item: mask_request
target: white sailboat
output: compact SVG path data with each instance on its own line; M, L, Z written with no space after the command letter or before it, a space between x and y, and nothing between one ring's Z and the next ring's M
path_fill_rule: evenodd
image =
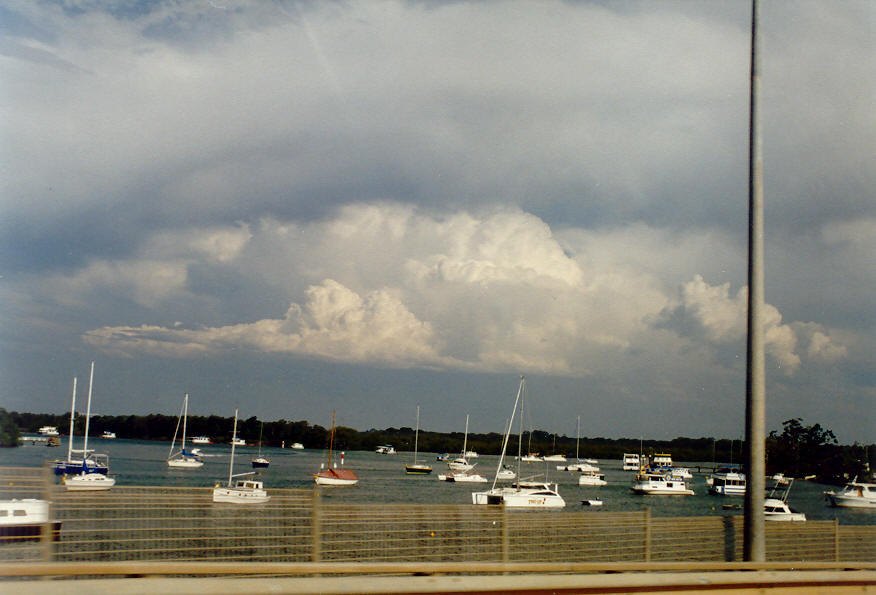
M261 449L262 447L263 427L263 423L261 421L259 442L258 453L256 457L251 459L251 463L253 468L267 468L270 464L270 460L262 455Z
M83 440L82 457L82 466L78 473L69 474L64 477L64 483L67 491L98 491L107 490L115 485L115 479L107 476L108 468L108 463L106 463L106 472L99 472L88 465L89 451L87 447L90 422L90 409L92 393L94 369L94 361L91 366L85 430ZM68 447L68 461L73 452L77 452L72 447L72 426L71 428L71 443ZM107 461L106 455L94 455L102 458ZM74 403L75 401L75 379L74 381Z
M204 463L197 456L190 452L186 451L185 446L187 418L187 414L188 394L185 395L181 413L174 435L169 455L167 461L167 465L172 468L176 468L189 469L202 467ZM183 432L182 433L181 447L179 451L173 452L180 423L182 423Z
M522 426L518 438L518 480L513 486L496 487L497 478L494 480L490 489L485 491L472 493L472 502L476 505L500 504L510 508L560 508L565 507L565 502L558 492L557 485L545 482L519 481L522 446ZM515 413L524 393L525 377L521 376L520 383L497 467L497 476L502 469ZM521 412L521 426L523 416Z
M419 411L420 413L420 408L417 404L416 428L415 433L415 445L413 462L410 464L405 464L405 470L407 474L416 475L426 475L432 473L432 467L423 463L419 463L417 459L418 449Z
M577 471L584 473L598 473L599 471L598 462L592 459L585 459L583 460L579 458L580 428L580 414L577 419L577 428L576 443L575 462L567 465L558 465L556 470L563 470L572 472Z
M463 449L462 449L460 457L455 458L448 463L448 467L453 471L462 472L466 472L471 470L474 468L474 464L469 463L466 458L467 446L467 437L469 421L469 416L467 413L466 420Z
M241 504L255 504L267 502L270 498L265 489L262 481L251 479L239 479L235 481L233 478L253 475L254 471L235 475L233 469L235 443L232 439L232 448L229 465L229 473L226 485L222 486L217 483L213 490L213 502ZM238 411L236 408L235 413L233 431L233 438L236 437Z

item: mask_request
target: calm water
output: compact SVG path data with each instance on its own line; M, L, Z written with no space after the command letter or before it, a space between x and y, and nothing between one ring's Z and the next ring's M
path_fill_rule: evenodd
M629 490L632 473L622 471L620 460L601 460L600 465L609 485L601 487L578 487L576 474L556 471L556 463L531 463L523 465L523 477L544 472L547 467L550 481L559 482L559 490L567 503L565 512L586 510L590 513L643 510L647 505L656 516L685 516L741 514L741 511L726 511L721 508L724 503L742 504L743 497L722 497L709 495L705 483L706 474L695 473L692 484L696 496L635 496ZM420 453L419 460L432 464L433 474L427 477L407 476L404 472L404 464L411 461L411 453L380 455L372 452L352 451L345 455L346 466L356 472L360 479L358 487L322 488L322 496L330 501L385 504L395 502L457 504L470 504L470 492L486 489L490 484L458 484L439 481L436 475L446 469L446 465L435 460L435 453ZM193 470L170 469L165 465L171 443L120 439L114 440L95 439L88 444L109 455L111 474L116 477L117 485L182 486L208 487L227 478L230 453L230 445L201 446L206 464L201 468ZM327 456L325 451L263 448L261 453L271 459L270 467L261 471L266 488L292 488L315 489L312 477ZM832 487L811 482L799 481L794 484L789 500L793 507L805 513L810 520L839 520L840 524L876 525L876 510L835 509L825 505L822 492ZM37 466L66 456L66 437L60 447L28 446L0 450L0 466ZM250 460L259 450L255 447L235 448L235 473L251 470ZM499 457L485 455L477 459L479 472L492 480ZM605 504L600 508L581 507L581 499L599 497Z

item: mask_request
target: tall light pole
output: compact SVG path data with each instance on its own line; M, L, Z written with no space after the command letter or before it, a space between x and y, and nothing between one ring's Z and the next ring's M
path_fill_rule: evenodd
M760 87L760 53L759 8L757 0L752 0L749 155L749 221L748 308L746 399L747 487L745 499L744 534L744 557L746 561L765 562L765 533L763 504L765 488L765 374L764 333L762 315L764 299L763 238L763 166L758 103Z

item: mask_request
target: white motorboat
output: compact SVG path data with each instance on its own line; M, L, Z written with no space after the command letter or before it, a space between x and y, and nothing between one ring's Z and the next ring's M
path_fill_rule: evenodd
M64 483L67 491L101 491L108 490L115 485L115 479L101 473L83 471L78 475L68 475L64 477Z
M650 463L652 467L666 467L670 468L673 467L673 463L672 459L671 454L667 453L659 453L653 455Z
M332 461L333 445L333 441L335 430L335 413L333 410L333 418L330 433L329 455L327 465L320 465L320 471L314 475L315 484L323 486L349 486L358 484L358 478L354 471L343 468L344 460L343 451L341 454L341 464L340 468Z
M476 472L464 471L450 471L450 472L438 475L438 479L442 481L461 483L486 483L488 479Z
M37 541L41 539L43 528L49 521L50 502L42 499L9 499L0 501L0 543L6 543L22 541ZM53 540L58 541L61 525L60 521L51 521Z
M791 478L786 485L782 486L777 485L773 487L770 493L764 501L764 520L771 521L806 521L805 514L789 506L787 502L790 491L794 481ZM783 490L780 494L776 494L778 490Z
M253 475L254 471L235 475L233 470L236 430L238 414L237 408L235 411L232 438L232 450L229 463L229 473L227 482L224 487L218 483L214 486L212 498L213 502L222 503L247 504L255 504L267 502L270 498L265 489L262 481L251 479L240 479L234 480L235 477Z
M856 476L852 481L845 486L841 492L829 491L823 493L832 507L860 508L876 508L876 484L865 482L858 482Z
M578 416L577 421L576 446L575 455L575 461L562 465L557 465L557 470L573 472L599 472L598 461L594 459L581 459L579 456L580 430L580 416Z
M392 445L378 445L375 451L377 454L392 455L397 454L396 451ZM293 447L294 449L294 444Z
M542 460L546 462L564 462L568 459L564 455L558 454L552 454L554 455L549 455L542 457Z
M503 468L504 460L516 411L520 402L521 408L521 426L523 417L522 408L522 401L525 385L525 377L521 376L520 382L512 413L505 436L498 464L496 476L490 489L485 491L472 493L472 502L476 505L502 505L508 508L560 508L565 507L565 501L559 493L555 483L524 481L519 481L522 441L522 427L519 433L518 446L518 481L514 485L497 487L496 483L500 472Z
M476 458L480 457L476 451L470 450L464 450L463 455L466 459Z
M640 468L640 455L633 453L624 453L622 463L622 469L625 471L638 471Z
M431 466L427 465L428 464L418 462L417 458L418 452L418 441L419 419L420 408L418 404L417 407L415 437L415 447L413 460L411 464L406 464L405 467L406 474L415 475L424 475L431 474L432 470Z
M694 491L688 487L684 479L678 476L674 476L668 473L663 473L648 471L643 471L636 474L635 478L631 487L631 491L636 494L647 495L694 495Z
M231 442L232 446L246 446L246 443L244 439L240 438L233 438Z
M607 485L607 481L605 479L605 475L600 473L597 471L588 471L582 472L578 479L578 486L602 486Z
M196 436L191 438L191 442L194 444L200 444L209 445L213 443L210 437L204 436Z
M167 461L167 465L172 468L189 469L198 468L202 467L204 463L196 456L185 449L187 414L188 394L185 394L183 405L181 412L172 442L170 452ZM182 433L181 446L179 451L174 452L177 434L180 427L180 423L182 423Z
M116 439L117 437L115 433L111 431L107 430L104 430L101 435L100 437L103 439Z
M746 491L746 476L735 468L723 468L712 474L709 479L711 480L709 492L714 495L721 495L744 496Z
M603 505L603 501L598 499L585 499L581 501L583 506L601 506Z
M510 468L506 465L503 465L503 467L497 471L496 479L500 481L505 481L514 480L516 477L516 473Z
M43 426L38 429L38 434L45 436L59 436L59 432L57 427L53 426Z
M304 449L304 445L303 444L299 442L296 442L291 445L290 449L300 450Z

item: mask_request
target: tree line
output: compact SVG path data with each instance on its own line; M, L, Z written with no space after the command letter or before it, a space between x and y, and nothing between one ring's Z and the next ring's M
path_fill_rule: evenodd
M782 432L772 431L766 441L766 467L769 474L781 472L790 477L813 477L825 483L840 484L856 475L864 479L876 465L874 445L840 445L832 432L817 424L806 426L799 417L784 421ZM669 440L562 436L539 430L524 433L520 447L523 453L560 454L600 459L621 459L624 453L671 453L674 461L698 461L709 465L744 464L745 449L742 440L680 437ZM297 441L310 449L328 448L329 429L304 421L265 421L253 416L238 422L238 436L255 445L261 439L264 446L290 446ZM91 436L100 436L104 430L112 431L120 438L170 441L178 424L178 416L151 414L119 416L93 415L88 429ZM400 452L413 450L415 430L409 427L359 430L339 425L335 430L335 445L338 450L374 450L378 445L391 444ZM14 446L20 433L34 433L42 426L56 426L63 434L68 427L70 414L7 412L0 407L0 446ZM188 436L204 435L219 443L230 443L233 418L212 415L187 417ZM421 452L460 453L463 443L464 433L420 430L418 447ZM468 448L482 454L499 454L504 435L492 433L468 433ZM84 434L85 416L75 415L74 434ZM509 442L508 452L513 455L519 450L516 434Z

